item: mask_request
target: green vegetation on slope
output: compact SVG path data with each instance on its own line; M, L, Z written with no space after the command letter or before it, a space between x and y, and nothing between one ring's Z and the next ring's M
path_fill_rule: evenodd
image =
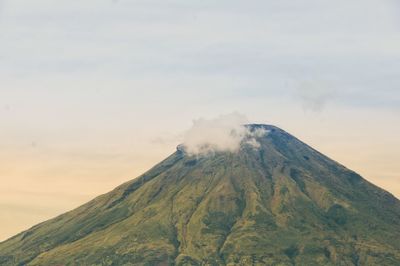
M190 156L179 150L139 178L124 184L111 191L72 211L36 226L0 244L0 265L308 265L400 265L400 202L393 196L369 183L358 175L319 153L280 129L270 126L263 126L270 130L269 134L259 140L261 147L257 149L244 145L238 153L221 153L199 157ZM252 128L261 127L254 124Z

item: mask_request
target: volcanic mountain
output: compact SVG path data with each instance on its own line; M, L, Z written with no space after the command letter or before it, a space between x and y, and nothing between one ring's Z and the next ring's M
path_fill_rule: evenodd
M258 146L244 140L237 152L216 152L212 154L196 156L186 152L184 146L179 146L176 152L141 176L124 184L76 209L33 227L0 244L0 265L211 265L400 265L400 201L389 193L373 185L354 172L328 158L274 125L246 125L249 131L263 129L268 131L267 135L257 137Z

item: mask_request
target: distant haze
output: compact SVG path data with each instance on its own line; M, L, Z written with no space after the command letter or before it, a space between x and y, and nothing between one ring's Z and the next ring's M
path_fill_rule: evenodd
M337 161L356 171L373 183L400 197L400 53L399 2L394 0L378 0L330 1L326 0L238 1L119 0L47 1L0 0L0 239L4 239L39 222L64 212L139 175L173 152L178 144L186 141L194 152L201 152L204 141L214 148L235 150L242 135L220 142L217 137L229 133L218 119L233 113L242 114L233 119L236 129L239 122L262 123L277 125ZM207 131L210 122L217 126Z

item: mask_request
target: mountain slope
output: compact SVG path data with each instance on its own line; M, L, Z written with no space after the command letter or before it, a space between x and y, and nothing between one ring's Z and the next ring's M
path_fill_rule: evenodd
M180 147L175 153L140 177L124 184L109 192L72 211L40 224L0 244L0 265L400 265L400 202L389 193L371 184L358 175L326 157L282 130L273 126L259 125L249 125L249 129L266 128L270 134L257 139L261 146L257 149L244 143L238 153L223 152L197 157L187 154Z

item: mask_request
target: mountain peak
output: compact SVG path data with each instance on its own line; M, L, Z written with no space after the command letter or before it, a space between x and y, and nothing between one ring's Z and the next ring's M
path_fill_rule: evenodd
M209 124L205 123L205 125L201 125L190 130L188 135L187 134L183 143L177 146L177 150L186 154L193 155L209 155L218 152L225 152L236 153L243 149L246 146L250 146L254 148L258 148L261 146L258 140L266 136L271 132L278 133L285 133L284 131L272 125L256 124L237 124L227 123L215 124L211 123Z
M369 183L359 175L325 156L284 131L272 125L248 124L234 132L219 129L212 132L215 136L192 135L189 139L192 150L202 151L201 144L208 143L209 147L202 148L207 152L214 151L210 156L200 156L188 153L186 143L178 147L176 152L138 178L132 180L72 211L36 226L0 244L0 265L232 265L400 265L400 202L389 193ZM226 136L233 133L232 139L218 146L214 143L218 136ZM237 150L235 145L239 139L240 145Z
M267 124L249 123L251 124L245 124L244 126L249 128L252 129L262 128L268 130L276 130L283 131L283 130L276 126Z

